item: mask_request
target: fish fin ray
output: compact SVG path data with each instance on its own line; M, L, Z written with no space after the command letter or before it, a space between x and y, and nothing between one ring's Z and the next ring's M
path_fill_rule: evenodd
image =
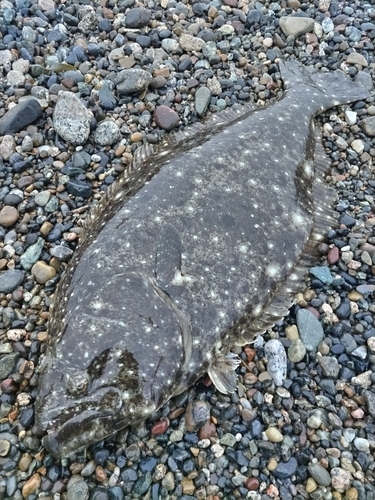
M254 319L246 330L241 330L242 337L251 341L258 335L264 332L286 316L288 309L292 306L294 295L305 290L305 282L308 269L315 264L319 256L318 249L318 244L324 241L326 233L332 228L337 227L338 223L332 207L336 198L336 193L324 180L325 175L329 172L330 161L324 150L321 140L321 132L317 127L315 130L314 168L315 172L312 187L312 199L314 200L313 225L309 238L301 252L297 261L290 274L285 281L276 292L273 299L260 317Z
M232 393L236 390L237 384L237 375L235 371L241 362L238 356L230 352L225 355L218 353L210 364L208 370L208 374L218 391L224 394Z

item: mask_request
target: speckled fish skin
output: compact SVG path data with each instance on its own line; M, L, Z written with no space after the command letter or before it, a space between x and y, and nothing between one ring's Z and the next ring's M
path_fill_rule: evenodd
M36 426L41 431L49 431L44 444L56 457L70 455L126 426L140 422L175 395L186 389L207 371L217 388L225 393L235 390L237 358L228 351L233 345L246 343L281 319L287 312L295 293L303 288L303 277L307 267L314 261L317 245L332 222L329 211L334 197L322 180L328 165L313 119L321 111L336 105L367 98L368 94L362 87L346 78L341 72L312 74L293 61L279 64L286 91L282 99L264 109L224 115L212 126L174 146L167 142L141 164L138 170L127 179L123 179L86 234L58 288L50 326L50 338L40 370L39 390L36 402Z

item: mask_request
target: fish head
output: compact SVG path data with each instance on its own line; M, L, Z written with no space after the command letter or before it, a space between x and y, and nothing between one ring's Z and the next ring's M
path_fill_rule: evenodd
M87 290L77 298L70 296L62 314L58 310L54 313L64 328L54 337L52 322L50 342L39 369L38 393L36 400L36 426L39 431L48 433L44 440L45 447L56 457L67 456L111 435L124 427L142 422L172 397L179 386L184 368L191 355L189 322L169 296L150 278L139 272L129 272L109 279L104 290Z

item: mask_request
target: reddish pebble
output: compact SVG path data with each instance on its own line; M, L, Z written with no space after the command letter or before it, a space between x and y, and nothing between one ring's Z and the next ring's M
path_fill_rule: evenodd
M154 423L151 429L151 434L154 435L158 435L162 434L167 430L169 426L169 422L166 420L162 420L158 422Z
M245 484L244 482L246 488L251 491L254 491L258 489L260 484L258 479L254 477L253 477L246 479Z
M362 419L364 415L364 411L360 408L359 408L351 412L351 416L356 419Z
M178 126L180 118L178 114L172 109L165 105L161 105L155 109L154 118L158 126L165 130L169 131Z
M339 250L337 247L333 247L329 249L327 257L327 260L329 264L335 264L339 259Z
M18 390L18 386L14 381L13 379L9 378L4 380L3 380L1 384L0 385L0 390L5 394L9 394Z
M244 348L244 351L246 355L247 359L248 362L252 362L255 357L256 353L255 349L253 349L247 346L247 347Z
M199 431L198 435L200 440L209 438L213 436L216 436L216 425L210 420L203 425Z
M231 24L237 34L241 35L243 34L245 30L245 26L243 23L238 20L233 20Z
M275 498L279 496L279 491L277 487L275 485L271 484L267 489L267 495L272 498Z
M311 306L309 306L305 308L310 311L319 321L320 318L320 314L318 310Z

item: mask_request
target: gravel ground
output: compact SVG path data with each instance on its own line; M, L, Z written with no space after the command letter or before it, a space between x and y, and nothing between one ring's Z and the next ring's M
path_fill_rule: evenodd
M33 428L38 359L47 338L48 309L57 283L78 242L82 222L90 206L131 163L135 150L143 143L157 143L163 135L238 103L264 105L281 95L277 59L296 58L306 65L333 70L340 68L372 91L374 74L375 2L321 0L316 2L293 0L269 3L234 0L189 3L163 0L143 4L130 0L93 3L46 0L0 0L0 142L0 454L0 499L93 499L97 500L160 499L294 499L375 500L375 460L375 233L375 179L372 162L375 155L375 107L373 98L327 112L319 118L325 147L332 161L332 173L326 180L337 190L338 229L327 235L327 242L320 247L322 258L311 270L306 293L298 295L289 317L250 346L238 351L242 358L239 391L228 397L217 393L206 379L174 399L136 432L128 429L84 452L58 463L47 454ZM279 349L286 352L287 375L282 385L277 386L265 342L275 338Z

